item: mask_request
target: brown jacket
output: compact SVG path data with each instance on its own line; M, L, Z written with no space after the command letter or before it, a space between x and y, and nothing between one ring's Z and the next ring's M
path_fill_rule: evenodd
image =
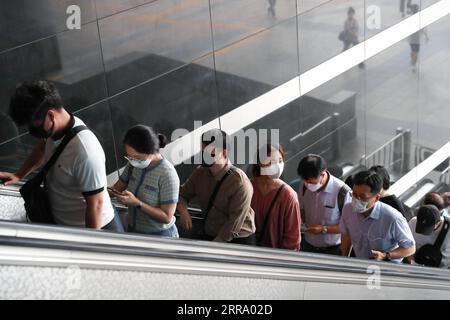
M179 202L187 205L195 196L200 204L204 215L210 198L216 185L230 168L232 169L232 174L225 179L218 192L213 205L207 216L205 223L205 233L210 236L215 237L214 241L230 241L234 238L248 237L255 232L255 214L251 206L251 200L253 193L253 188L251 182L243 171L233 166L229 163L224 169L215 176L213 176L208 168L197 167L192 174L180 188L180 195Z

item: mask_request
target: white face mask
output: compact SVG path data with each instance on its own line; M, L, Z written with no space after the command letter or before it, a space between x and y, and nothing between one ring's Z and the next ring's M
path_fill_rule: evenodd
M305 184L306 188L312 192L315 192L321 188L323 186L319 183L315 184L310 184L305 182Z
M151 163L151 159L141 160L137 160L126 157L125 158L129 161L130 165L131 165L136 168L141 169L147 168L150 164Z
M282 163L272 163L270 166L266 167L261 167L261 175L265 175L270 177L274 179L276 179L280 178L283 172L284 168L284 162L280 162Z
M367 211L368 209L369 202L365 202L355 198L354 196L352 199L352 206L354 211L358 213L363 213Z

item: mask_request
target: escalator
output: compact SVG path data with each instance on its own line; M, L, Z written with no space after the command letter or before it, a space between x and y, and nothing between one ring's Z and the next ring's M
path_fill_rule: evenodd
M209 242L196 240L195 228L191 234L181 234L195 239L176 239L130 234L123 234L67 227L20 223L26 220L22 201L17 187L0 187L0 194L3 213L10 212L0 222L0 299L211 299L450 299L450 270L435 269L406 265L396 265L365 260L257 247ZM191 208L194 227L202 225L201 211Z
M239 245L125 234L61 227L4 222L0 222L0 280L2 284L0 299L40 298L57 299L66 298L103 299L347 299L450 299L450 270L434 269L377 262L324 255L301 253Z

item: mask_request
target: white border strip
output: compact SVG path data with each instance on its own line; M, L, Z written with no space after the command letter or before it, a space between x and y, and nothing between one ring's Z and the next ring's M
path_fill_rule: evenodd
M414 185L428 174L440 164L445 160L449 159L450 155L450 142L446 144L432 155L425 160L416 167L411 170L405 175L401 178L393 185L389 189L390 192L398 196L402 195L407 190Z
M260 96L200 127L167 145L162 151L163 155L175 165L179 165L200 151L200 138L200 134L212 128L218 128L220 123L222 129L230 135L262 118L317 88L327 82L402 40L412 34L450 14L450 0L442 0L436 3L414 15L385 30L319 65L288 81ZM194 146L188 147L189 153L180 155L178 150L187 144L191 144L194 140ZM118 174L111 174L116 178Z

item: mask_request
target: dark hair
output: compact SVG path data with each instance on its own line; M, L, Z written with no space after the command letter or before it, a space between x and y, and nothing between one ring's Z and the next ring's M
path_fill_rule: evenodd
M372 194L377 194L381 191L383 182L380 176L376 173L372 171L368 170L366 171L362 171L354 175L353 180L353 185L365 185L369 187L371 191Z
M33 119L43 115L50 109L54 109L58 110L62 109L63 103L60 94L54 85L50 82L39 80L38 81L24 82L17 86L13 95L11 98L9 108L9 114L15 123L19 126L29 124Z
M228 135L223 131L219 129L212 129L203 133L201 137L201 141L203 145L207 146L215 142L216 138L218 138L222 140L221 146L222 150L224 150L228 149ZM220 147L220 141L219 144L215 145L216 147Z
M348 14L352 14L350 13L355 14L355 9L353 7L349 7L347 13Z
M297 170L298 175L304 180L309 179L315 179L319 177L320 173L327 169L327 165L325 159L318 155L313 154L309 154L300 160Z
M266 146L257 151L257 164L253 164L252 167L252 174L255 178L256 177L261 175L261 169L260 165L262 164L261 161L261 154L260 152L265 149L266 155L270 157L272 153L272 149L278 150L284 161L285 155L284 148L280 145L276 146L276 145L267 144Z
M450 193L448 192L446 192L441 195L441 196L444 201L444 203L445 207L449 207L450 205Z
M352 175L348 176L345 180L345 184L351 188L353 188L354 182L354 175Z
M124 144L128 145L140 153L147 154L154 154L158 152L160 148L164 148L167 143L167 138L162 134L155 134L154 130L151 127L143 125L137 125L130 128L126 133L123 140Z
M421 204L428 205L433 205L437 207L440 211L444 209L445 207L444 199L436 192L429 192L424 196L423 203Z
M382 186L384 190L388 190L390 186L390 176L386 168L380 165L378 165L371 167L369 170L374 172L378 174L382 180L383 181L383 185Z

